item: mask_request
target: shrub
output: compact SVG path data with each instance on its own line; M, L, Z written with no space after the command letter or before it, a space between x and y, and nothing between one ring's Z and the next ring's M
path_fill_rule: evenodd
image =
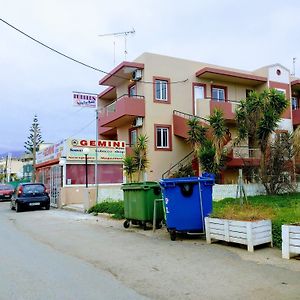
M103 201L105 202L98 203L92 207L88 210L88 213L107 213L112 215L112 218L119 219L124 219L124 201Z

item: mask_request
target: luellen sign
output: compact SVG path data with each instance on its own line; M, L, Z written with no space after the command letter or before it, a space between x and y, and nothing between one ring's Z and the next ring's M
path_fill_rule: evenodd
M122 161L125 157L125 149L126 145L124 141L120 141L98 140L97 157L97 161ZM89 148L90 151L88 155L88 160L95 160L96 154L96 140L74 139L67 139L67 147L66 156L67 160L84 160L85 156L83 153L83 148Z
M73 92L73 105L76 106L85 107L96 108L97 95L95 94L85 93L77 92Z

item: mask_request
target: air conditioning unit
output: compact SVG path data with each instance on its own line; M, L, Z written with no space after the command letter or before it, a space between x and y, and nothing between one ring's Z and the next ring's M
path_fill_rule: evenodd
M141 117L137 117L133 122L132 126L133 125L135 127L141 127L143 124L143 118Z
M141 80L142 76L142 70L140 69L138 69L132 72L132 80L137 81Z

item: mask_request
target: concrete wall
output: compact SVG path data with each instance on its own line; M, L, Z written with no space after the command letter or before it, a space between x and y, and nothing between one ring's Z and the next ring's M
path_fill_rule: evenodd
M60 200L58 206L61 207L70 204L84 204L84 206L91 206L95 204L96 194L96 190L95 186L88 187L88 196L87 198L86 190L85 186L67 186L62 188L61 189L61 193ZM109 184L105 185L99 185L98 190L98 203L108 199L116 201L119 200L123 200L123 192L121 189L121 184ZM88 205L87 203L88 200Z
M213 188L213 200L217 201L229 197L235 198L236 197L237 185L233 184L225 184L219 185L221 184L215 184ZM247 196L264 195L265 193L265 189L263 185L261 184L245 184L244 187L245 187Z

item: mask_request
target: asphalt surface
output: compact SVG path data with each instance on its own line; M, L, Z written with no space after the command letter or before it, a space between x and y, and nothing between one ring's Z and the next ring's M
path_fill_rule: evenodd
M155 232L134 228L124 229L121 221L115 221L102 216L96 217L73 212L52 209L48 211L33 211L18 213L9 210L9 203L0 203L0 299L143 299L143 297L156 299L300 299L300 261L293 259L288 261L281 259L281 252L277 249L266 248L258 249L253 253L249 253L244 249L217 244L207 245L204 239L182 237L174 242L170 241L167 231L162 229Z
M131 289L125 286L117 280L109 273L95 267L91 264L70 255L67 255L54 249L46 243L42 243L34 239L34 237L25 233L16 227L19 215L14 212L8 212L8 203L0 203L0 300L25 299L31 300L40 299L68 299L72 300L77 299L146 299ZM30 218L30 214L43 214L45 218L43 222L47 222L47 211L32 211L27 213L25 211L20 217L28 217L27 222L31 222ZM38 229L38 223L35 228ZM60 237L66 239L69 237Z

